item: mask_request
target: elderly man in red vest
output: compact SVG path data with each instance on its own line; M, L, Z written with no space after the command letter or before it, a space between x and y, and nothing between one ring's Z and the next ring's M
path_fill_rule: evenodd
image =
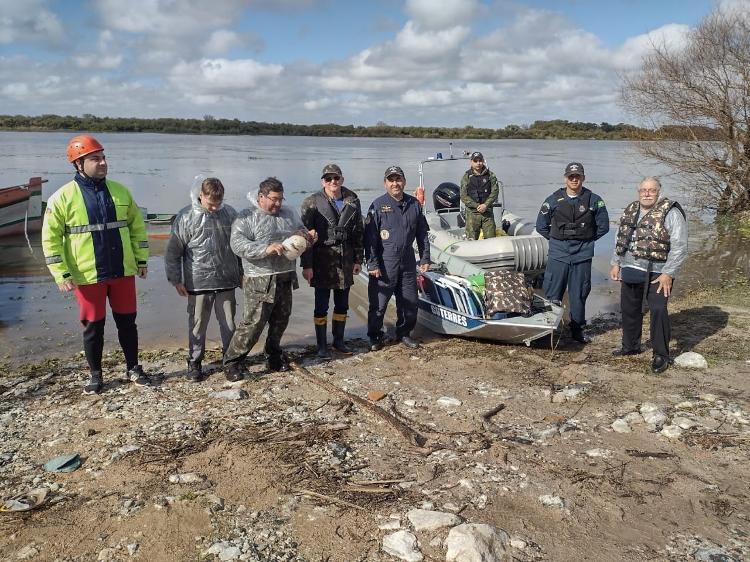
M660 198L661 184L657 178L647 177L640 184L638 190L639 199L627 206L620 220L610 274L612 280L621 282L622 348L612 353L617 356L641 354L642 321L646 303L650 311L650 333L653 355L651 368L655 374L665 371L669 365L669 344L671 329L667 308L668 301L676 274L687 256L688 234L685 213L679 204L666 198Z

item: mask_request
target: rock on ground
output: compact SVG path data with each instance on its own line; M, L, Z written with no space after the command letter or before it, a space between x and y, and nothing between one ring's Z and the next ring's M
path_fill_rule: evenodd
M446 556L446 562L500 562L507 559L505 545L510 539L506 532L488 524L461 524L451 529L446 540L447 551Z

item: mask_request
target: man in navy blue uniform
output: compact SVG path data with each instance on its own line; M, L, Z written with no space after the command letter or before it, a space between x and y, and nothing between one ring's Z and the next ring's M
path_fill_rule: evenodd
M371 351L377 351L383 347L383 320L390 297L395 293L397 312L396 336L407 347L416 349L420 345L409 336L416 324L418 305L416 278L417 265L413 244L416 239L420 259L419 268L421 272L427 272L430 262L430 255L428 237L429 228L422 211L422 207L416 198L403 192L407 181L401 167L391 165L384 173L384 185L386 193L373 201L369 208L365 223L364 241L366 262L369 275L368 295L369 299L368 329Z
M594 252L594 243L609 231L609 218L605 203L601 198L583 186L585 179L583 164L571 161L564 170L565 186L547 197L540 210L536 224L536 230L549 241L549 255L544 277L543 289L547 299L560 302L568 289L571 337L581 343L591 342L583 329L586 324L585 313L585 304L591 288L591 265Z

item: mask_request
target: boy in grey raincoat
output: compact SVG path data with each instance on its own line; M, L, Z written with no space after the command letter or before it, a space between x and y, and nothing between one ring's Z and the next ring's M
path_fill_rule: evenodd
M240 284L242 273L240 262L230 248L231 226L237 214L234 208L223 203L224 187L218 178L207 178L191 191L192 203L180 211L173 223L165 257L166 277L181 296L187 297L189 340L188 377L196 383L203 379L202 362L205 352L206 333L212 307L219 323L223 352L227 350L235 328L234 316L236 309L235 290Z

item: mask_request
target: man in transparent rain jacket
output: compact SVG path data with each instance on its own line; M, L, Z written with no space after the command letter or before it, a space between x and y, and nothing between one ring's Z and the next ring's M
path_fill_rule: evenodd
M223 203L224 187L218 178L203 178L199 175L191 192L192 203L180 211L173 223L165 257L166 279L175 287L178 293L188 299L188 377L196 383L203 379L202 362L205 352L206 334L212 308L219 324L223 353L228 347L235 328L234 318L236 309L235 288L240 285L242 273L240 261L230 248L231 225L238 214L234 208Z
M243 283L243 292L245 300L243 319L238 325L224 357L225 376L230 382L243 379L242 362L257 342L267 323L268 329L264 350L268 361L267 366L270 371L287 371L288 366L283 356L280 341L288 323L292 307L292 290L299 288L296 273L296 259L311 243L315 238L314 232L308 232L296 211L290 207L283 206L284 192L282 183L276 178L270 177L260 183L258 191L248 193L249 207L240 212L232 227L231 246L234 253L241 258L244 272ZM302 247L291 248L288 243L295 238L301 241Z

